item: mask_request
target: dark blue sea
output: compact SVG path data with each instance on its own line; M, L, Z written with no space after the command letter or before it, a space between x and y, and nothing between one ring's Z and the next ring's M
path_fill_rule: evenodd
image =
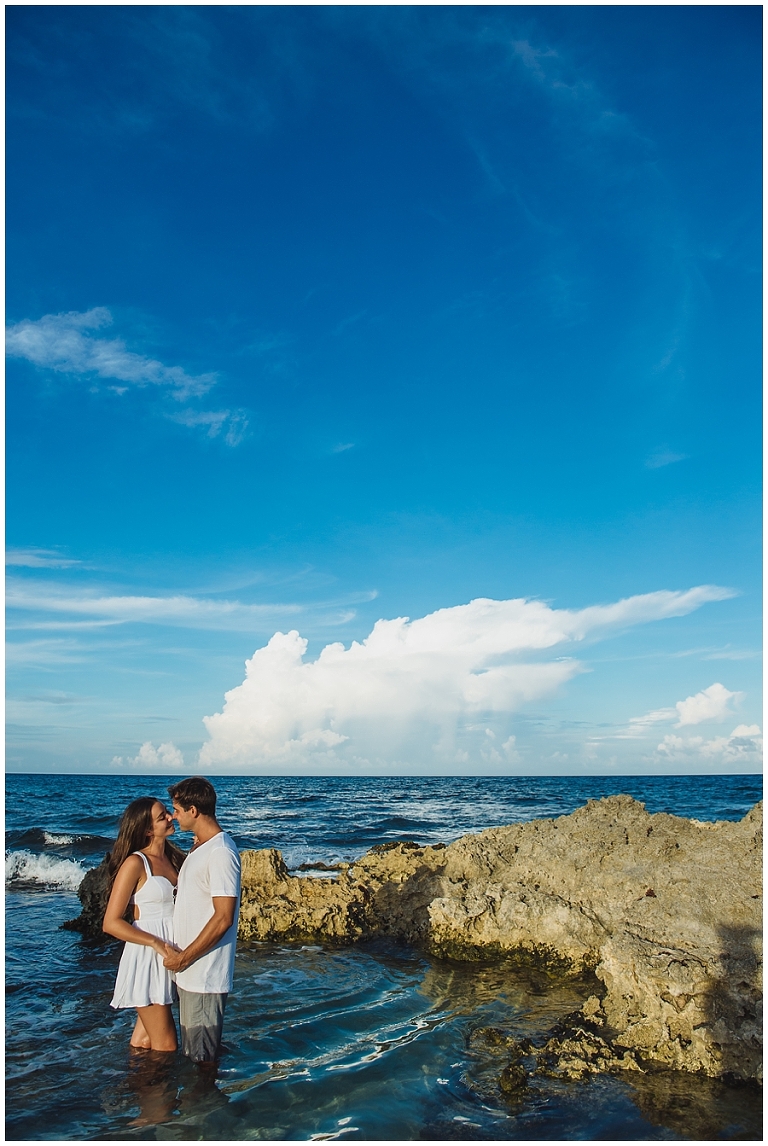
M7 1139L15 1140L515 1140L759 1140L763 1131L758 1090L667 1072L576 1081L534 1080L522 1105L505 1102L495 1082L506 1061L471 1034L479 1027L496 1026L519 1038L541 1035L594 991L595 981L552 979L500 963L460 964L429 958L414 948L380 941L345 947L240 943L225 1027L226 1047L214 1085L179 1055L166 1062L127 1051L133 1012L113 1012L109 1006L121 944L85 940L59 925L80 913L76 890L86 870L101 860L116 832L119 814L129 801L145 793L165 800L171 778L11 775L6 778ZM279 847L289 866L354 859L375 844L398 839L444 843L485 828L570 812L590 799L624 791L645 802L647 808L705 820L740 819L763 794L759 776L724 777L550 778L213 778L219 794L219 819L241 848Z

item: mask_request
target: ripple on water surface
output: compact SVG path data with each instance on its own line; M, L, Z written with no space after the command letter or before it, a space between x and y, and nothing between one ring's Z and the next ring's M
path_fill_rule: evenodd
M37 1028L32 1032L21 995L10 996L8 1138L208 1139L477 1139L747 1137L757 1117L756 1098L702 1080L598 1078L582 1084L536 1079L521 1104L511 1106L500 1093L497 1079L506 1062L499 1050L471 1036L479 1028L492 1025L515 1037L540 1038L559 1017L576 1007L596 986L590 978L564 981L513 969L510 965L455 964L430 959L408 948L381 942L346 948L245 944L238 951L235 989L228 1005L218 1088L205 1088L196 1070L179 1056L167 1064L127 1053L132 1013L114 1014L108 1005L119 949L80 945L74 961L62 957L58 979L35 1005ZM30 972L17 965L16 982ZM65 945L80 940L61 932Z

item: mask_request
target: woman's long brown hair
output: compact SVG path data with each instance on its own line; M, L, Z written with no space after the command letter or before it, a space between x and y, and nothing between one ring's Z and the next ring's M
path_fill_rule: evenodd
M108 872L108 891L110 891L116 875L122 864L129 855L146 847L152 832L152 809L156 803L163 803L154 797L146 796L132 801L126 808L120 821L118 836L113 849L107 856ZM166 839L165 844L165 854L177 873L187 855Z

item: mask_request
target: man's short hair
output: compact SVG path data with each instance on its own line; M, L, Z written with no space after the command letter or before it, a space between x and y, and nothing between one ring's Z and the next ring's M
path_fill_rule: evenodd
M173 785L168 788L168 792L172 800L176 802L186 811L194 806L200 814L215 817L216 793L212 784L203 777L192 777Z

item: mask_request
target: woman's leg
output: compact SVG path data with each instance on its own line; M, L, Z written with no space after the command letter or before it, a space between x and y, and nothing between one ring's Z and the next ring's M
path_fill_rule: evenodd
M129 1045L132 1047L142 1049L150 1049L151 1045L149 1036L145 1028L141 1018L137 1010L137 1016L136 1021Z
M138 1045L133 1042L140 1022L143 1027L149 1042L138 1044L154 1051L174 1052L177 1048L177 1040L176 1029L170 1005L152 1004L148 1006L137 1008L137 1027L131 1040L131 1045Z

